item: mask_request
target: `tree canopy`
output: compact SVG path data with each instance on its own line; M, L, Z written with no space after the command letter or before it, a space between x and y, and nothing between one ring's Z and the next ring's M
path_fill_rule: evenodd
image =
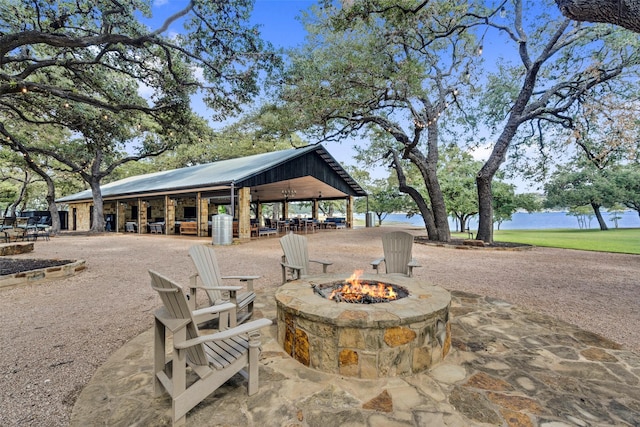
M16 131L21 123L58 126L83 135L95 149L83 150L92 155L111 156L115 154L114 143L139 138L142 156L164 151L176 144L168 138L188 127L191 119L190 102L193 95L200 92L206 105L211 108L213 118L220 120L236 113L259 92L259 74L279 62L270 47L261 40L257 28L248 23L253 2L247 0L209 1L189 1L182 10L167 18L158 28L150 28L142 21L151 18L151 0L129 0L121 2L111 0L81 1L8 0L0 6L0 130L2 144L28 157L38 153L62 159L67 157L60 149L70 149L59 143L47 148L31 145ZM171 25L183 25L179 35L169 31ZM152 121L144 136L138 131ZM76 163L71 169L85 170ZM149 135L152 127L157 137Z

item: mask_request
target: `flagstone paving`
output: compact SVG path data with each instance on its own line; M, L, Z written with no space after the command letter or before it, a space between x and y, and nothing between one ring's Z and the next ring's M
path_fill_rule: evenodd
M248 397L243 379L239 374L187 414L187 424L197 426L371 426L507 426L511 427L614 426L640 426L640 356L607 339L545 315L530 312L502 301L460 292L452 292L452 349L447 358L430 371L409 377L364 380L318 372L303 366L285 354L277 343L275 325L263 331L259 393ZM135 338L115 353L96 373L77 400L71 420L71 426L108 425L170 425L170 400L166 397L153 398L152 385L152 329ZM276 310L273 293L258 295L256 315L276 320Z

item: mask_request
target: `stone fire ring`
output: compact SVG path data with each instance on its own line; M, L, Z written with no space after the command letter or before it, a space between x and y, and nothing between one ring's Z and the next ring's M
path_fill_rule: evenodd
M451 340L449 313L451 294L442 288L425 283L419 279L393 275L363 275L359 278L364 281L377 281L402 286L409 290L409 296L391 302L371 304L338 303L324 298L313 291L312 284L325 284L346 280L352 274L333 274L315 276L289 282L278 289L275 295L278 319L278 342L289 355L304 365L320 371L347 376L369 379L411 375L429 369L443 359L449 352Z

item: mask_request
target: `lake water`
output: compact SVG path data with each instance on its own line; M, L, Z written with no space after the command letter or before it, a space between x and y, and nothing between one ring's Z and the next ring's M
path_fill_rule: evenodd
M512 221L504 221L499 228L502 230L517 229L535 229L580 228L576 217L568 215L564 212L557 212L537 212L533 213L519 212L512 214ZM621 217L618 221L618 228L640 228L640 217L636 211L629 210L617 215ZM383 225L392 222L403 222L418 226L424 227L424 222L421 216L415 216L408 218L403 214L389 214L383 221ZM602 214L608 227L615 228L614 222L612 219L613 214L603 211ZM588 228L595 229L599 228L597 220L594 215L590 222L587 220ZM476 231L478 226L477 217L470 220L470 228ZM450 219L450 225L452 232L456 228ZM356 215L357 218L364 219L364 215Z

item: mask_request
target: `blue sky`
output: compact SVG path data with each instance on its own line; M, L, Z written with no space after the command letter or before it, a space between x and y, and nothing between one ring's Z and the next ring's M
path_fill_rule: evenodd
M300 15L301 11L307 9L314 4L316 0L256 0L251 22L260 26L262 37L278 48L294 47L304 42L305 32L301 23L295 18ZM154 18L147 23L153 28L159 27L167 17L182 9L188 4L188 0L155 0L153 10ZM354 152L352 148L355 140L338 143L328 143L324 144L331 154L340 162L348 165L356 163L353 159ZM193 106L198 114L208 119L211 113L199 99L194 99ZM183 28L178 24L174 24L168 31L180 32ZM387 176L387 170L377 170L377 177ZM213 122L212 127L216 127Z

